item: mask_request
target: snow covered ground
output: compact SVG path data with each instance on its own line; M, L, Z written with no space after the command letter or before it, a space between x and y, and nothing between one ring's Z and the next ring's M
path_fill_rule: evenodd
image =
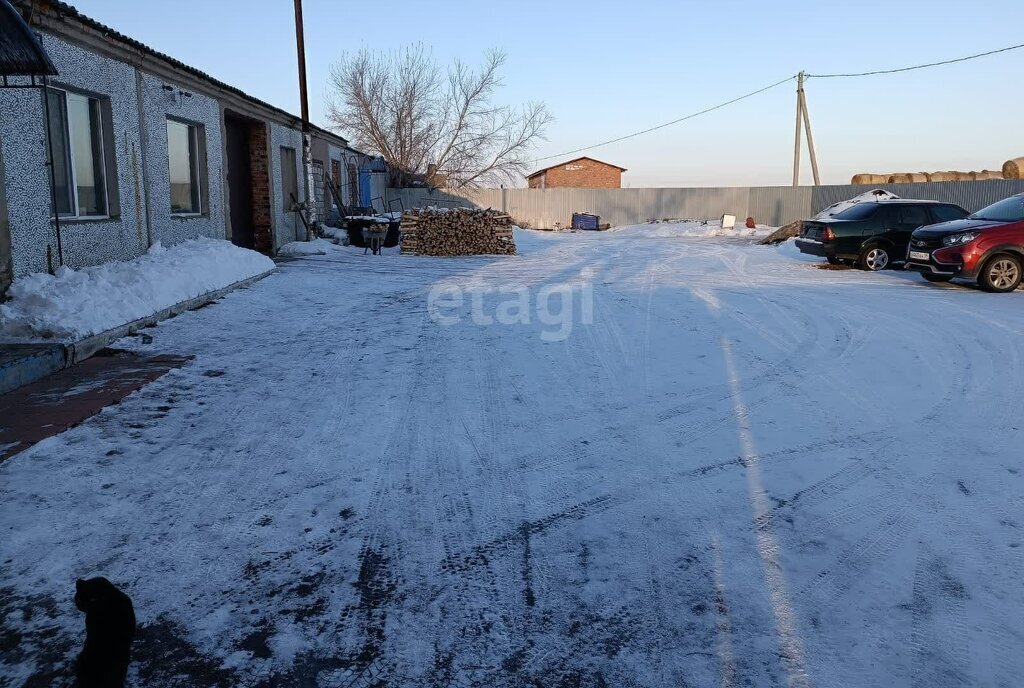
M216 304L160 324L142 350L196 355L195 359L85 423L0 465L0 682L57 685L80 642L84 622L71 603L75 577L106 575L129 591L143 629L134 647L133 685L516 686L1015 686L1024 672L1022 408L1024 293L993 295L956 285L931 285L910 274L819 270L791 247L750 246L749 239L657 237L638 231L566 234L517 232L518 257L453 259L364 255L348 248L283 264L278 273Z

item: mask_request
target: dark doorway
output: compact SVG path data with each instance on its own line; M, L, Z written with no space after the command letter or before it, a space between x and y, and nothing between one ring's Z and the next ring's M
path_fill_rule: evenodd
M226 115L225 120L227 167L227 179L229 202L229 215L231 230L231 239L234 244L246 248L255 248L255 235L253 223L252 196L252 181L249 144L251 123L246 120Z

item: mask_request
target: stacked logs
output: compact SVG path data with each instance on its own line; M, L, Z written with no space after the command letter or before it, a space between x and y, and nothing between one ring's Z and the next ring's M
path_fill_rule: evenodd
M445 208L423 208L404 212L401 220L402 242L402 253L436 256L459 256L489 254L514 255L516 250L513 234L513 222L509 215L491 209Z

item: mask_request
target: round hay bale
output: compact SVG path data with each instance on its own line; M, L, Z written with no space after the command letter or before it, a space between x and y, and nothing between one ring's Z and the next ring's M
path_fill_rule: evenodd
M977 173L976 180L998 180L1003 179L1002 173L999 171L988 170L984 170Z
M956 171L952 172L954 176L954 181L971 181L973 180L968 172Z
M1002 177L1005 179L1020 179L1024 178L1024 157L1019 157L1005 162L1002 167Z
M911 183L911 175L907 173L895 173L888 177L887 183L896 184Z
M888 180L888 175L884 175L868 173L861 173L853 176L851 183L853 185L870 185L885 184Z
M929 181L927 173L911 173L907 175L909 183L926 183Z
M932 182L942 182L955 181L955 174L951 172L934 172L936 173L931 173L930 177Z

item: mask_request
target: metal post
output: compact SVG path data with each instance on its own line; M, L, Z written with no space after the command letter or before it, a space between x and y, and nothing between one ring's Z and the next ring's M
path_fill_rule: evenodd
M794 157L793 168L793 187L799 187L800 173L801 128L803 103L802 94L803 90L804 72L800 71L798 75L796 120L795 131Z
M42 89L46 122L46 132L48 152L48 162L50 174L50 191L56 236L58 260L58 266L64 265L60 222L56 196L56 188L55 169L52 138L50 111L48 93L48 77L44 76Z
M800 90L801 107L805 130L815 186L819 186L820 182L818 166L807 105L805 91Z
M302 8L302 0L294 0L295 22L299 78L302 125L303 152L302 156L304 173L304 192L309 223L307 227L306 240L310 241L314 238L313 227L318 220L316 206L313 192L314 186L311 151L311 140L308 103Z

